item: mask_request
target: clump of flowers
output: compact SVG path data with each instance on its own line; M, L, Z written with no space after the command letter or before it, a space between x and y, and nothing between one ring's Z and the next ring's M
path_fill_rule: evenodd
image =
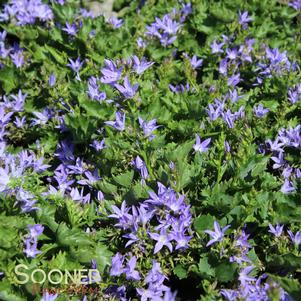
M185 20L187 15L191 14L191 5L190 3L186 4L183 4L183 9L178 12L175 8L171 13L164 15L162 19L157 17L155 21L150 25L146 26L147 31L146 32L146 36L155 39L159 39L162 46L166 47L172 44L176 39L179 31L182 26L182 24Z
M27 235L25 245L26 243L26 249L23 250L27 257L32 258L36 257L36 255L41 253L42 252L37 250L37 246L38 236L40 236L43 232L44 228L42 225L38 224L35 225L28 225L29 234Z
M137 207L133 206L128 208L124 200L120 210L117 206L112 206L114 213L110 217L115 218L119 221L115 226L131 232L123 236L128 239L126 246L133 244L137 244L142 251L150 237L155 243L154 254L158 253L165 245L171 253L174 250L183 250L187 248L191 237L188 233L191 232L190 227L192 220L190 210L190 206L186 204L184 195L178 197L176 192L173 189L165 187L162 183L158 183L158 195L153 192L149 192L150 198L146 200ZM156 222L156 226L152 226L152 221ZM174 242L175 246L171 243Z
M295 168L289 164L289 162L285 160L285 156L289 154L289 149L294 149L299 150L301 146L301 125L299 125L294 128L284 129L285 128L280 129L276 138L274 141L270 140L266 142L268 147L273 155L271 159L274 163L272 167L276 170L280 171L284 181L282 186L281 191L286 194L294 192L296 188L295 189L294 183L297 179L301 177L300 168Z
M235 235L231 242L228 237L224 242L225 232L231 227L228 225L221 229L219 224L216 220L214 223L214 231L206 230L204 232L210 235L211 239L206 246L210 246L217 243L221 244L219 247L221 256L226 257L230 254L232 254L229 259L230 262L238 264L239 271L238 276L239 285L237 289L223 289L219 292L226 300L231 301L243 299L244 300L249 300L258 299L268 301L273 294L278 296L277 300L284 301L289 297L285 290L272 280L267 277L269 276L265 273L256 278L257 271L248 253L254 248L248 240L250 235L245 232L245 230L242 230ZM277 237L281 236L284 227L280 225L273 226L269 223L269 231Z
M41 0L11 0L5 5L1 15L0 16L0 21L7 21L14 18L16 19L18 25L34 24L37 20L44 21L49 21L53 19L53 13L50 7L42 2Z

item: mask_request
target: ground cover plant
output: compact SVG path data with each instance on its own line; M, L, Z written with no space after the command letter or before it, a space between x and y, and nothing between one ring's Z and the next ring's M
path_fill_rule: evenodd
M167 0L130 1L120 0L114 2L115 15L106 16L88 10L85 3L69 0L10 0L1 4L0 25L0 289L0 300L156 300L213 300L301 300L300 270L301 216L300 196L301 162L301 85L300 64L301 0L286 1L266 0L185 1ZM42 275L55 269L64 271L93 269L99 271L99 278L89 275L86 283L64 283L59 272L52 273L52 281ZM27 268L22 270L28 281L20 282L15 267L21 264Z

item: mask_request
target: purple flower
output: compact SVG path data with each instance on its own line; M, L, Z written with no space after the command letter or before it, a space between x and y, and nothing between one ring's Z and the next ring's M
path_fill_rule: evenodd
M205 140L202 143L200 138L196 133L196 142L193 146L193 149L197 152L205 152L209 149L209 145L211 140L211 138L209 138Z
M6 115L4 106L0 106L0 126L4 126L3 127L10 121L11 117L13 114L13 112L8 112Z
M154 298L155 292L149 289L137 288L137 292L140 296L140 300L142 301L146 301L150 300Z
M249 24L252 20L252 18L248 16L248 12L247 11L243 12L240 12L240 10L238 15L239 19L239 24L243 25L241 26L243 27L241 28L245 30L248 26L248 22Z
M242 286L244 286L248 284L248 282L255 281L256 281L256 278L249 276L249 273L255 268L252 266L248 266L244 268L240 271L239 276L239 281L240 281Z
M209 230L205 230L204 232L210 235L213 238L207 243L206 247L207 247L217 242L219 242L223 240L224 236L224 234L229 227L230 229L230 225L228 225L222 229L221 230L220 226L216 220L214 223L214 231Z
M67 21L66 23L66 27L65 27L61 29L67 33L67 34L72 36L76 36L78 29L75 23L69 24Z
M196 55L193 55L193 56L190 60L191 67L194 69L196 69L201 66L202 66L203 60L204 59L198 59Z
M103 139L100 141L94 140L90 146L91 146L97 151L99 151L105 148L106 147L105 144L105 139Z
M123 235L123 237L128 239L127 243L126 243L125 247L127 247L136 242L140 240L140 239L137 235L132 232L132 233L127 234Z
M139 169L139 171L143 180L147 179L149 175L147 169L145 162L138 156L137 156L135 160L134 159L133 164L138 171Z
M294 187L292 182L287 179L285 179L284 183L281 188L281 192L285 193L283 194L287 194L291 193L295 191L295 187Z
M219 43L215 42L217 41L215 39L210 46L211 48L211 52L212 54L219 53L223 53L223 52L222 48L224 44L223 42Z
M17 128L23 128L26 122L26 118L25 116L21 117L23 118L15 117L14 125L15 124Z
M282 174L282 176L286 179L290 177L293 171L293 168L289 166L287 166L283 169Z
M206 110L206 111L208 115L210 120L213 121L215 120L220 116L221 112L221 108L219 106L215 106L211 104L209 104L207 109Z
M26 255L27 257L31 258L35 258L37 254L39 254L42 252L38 250L37 249L37 241L35 240L32 242L30 238L27 238L26 241L26 249L23 250L23 251Z
M279 142L279 138L277 138L274 142L269 139L266 143L268 144L271 150L271 151L284 152L284 151L281 147L285 145L286 144L280 141Z
M119 253L116 254L116 255L112 257L112 263L110 273L111 276L120 276L124 271L123 266L124 256L123 256Z
M42 172L46 170L50 167L51 167L51 166L47 164L43 164L44 159L45 158L41 157L40 158L36 160L33 164L34 171L38 172Z
M267 231L273 234L277 237L280 237L282 233L283 229L284 226L282 225L277 224L276 227L273 227L273 225L269 224L269 229L271 230Z
M239 97L238 93L236 89L232 90L230 88L229 92L229 96L231 100L232 103L236 103L239 99L243 98L243 95L240 95Z
M234 121L236 120L236 116L234 112L233 114L229 109L227 111L222 113L222 116L224 120L227 124L228 127L230 128L234 128Z
M93 12L83 8L80 8L80 13L83 18L90 18L94 19L96 16Z
M56 79L56 78L54 73L50 73L52 74L50 75L48 83L50 87L53 87L55 85Z
M21 188L17 191L16 198L21 205L20 205L22 212L30 212L39 208L37 207L32 207L35 205L36 201L35 196L26 191Z
M101 192L103 191L98 191L97 194L97 200L100 202L104 200L105 198L103 193Z
M183 22L185 19L185 17L191 14L192 14L192 5L189 1L188 3L181 3L182 5L182 9L181 7L180 13L184 15L180 18L184 17L184 18Z
M288 5L292 7L296 10L301 10L301 0L292 0Z
M0 56L4 59L9 55L12 50L11 48L6 49L5 46L5 44L4 43L0 41Z
M91 187L92 187L92 185L96 183L100 180L99 173L98 169L94 169L93 173L90 171L85 171L84 173L85 179L83 179L76 182L81 185L85 185Z
M145 41L140 37L139 37L136 42L137 42L138 49L139 48L146 48L147 45Z
M299 101L301 97L301 93L300 92L298 87L298 89L290 88L288 91L288 100L292 103L294 104Z
M109 121L105 122L105 124L111 126L116 129L120 131L123 131L125 128L125 113L120 112L116 112L116 117L115 121Z
M163 246L167 246L171 253L172 251L172 245L170 242L172 239L172 237L169 233L168 235L166 231L163 227L160 232L160 234L156 233L149 233L149 234L152 239L157 241L156 246L155 244L154 254L155 254L160 251L163 247Z
M133 69L135 70L137 74L141 74L150 67L155 63L153 62L148 62L143 56L140 62L139 58L137 56L133 55L133 59L134 63Z
M52 19L53 15L52 11L48 5L42 3L41 0L35 0L29 2L25 0L20 0L18 1L10 1L6 4L4 8L4 13L0 17L0 19L9 20L10 16L16 18L18 25L34 24L37 19L39 19L42 21L47 21Z
M10 177L9 176L8 171L2 168L0 168L0 192L2 192L6 190L8 185L10 181Z
M92 100L96 100L100 102L106 99L106 93L104 92L100 92L97 83L97 78L93 76L89 78L88 83L88 91L87 91L89 96Z
M236 238L235 245L236 246L240 248L241 249L249 249L253 247L249 244L248 240L249 236L248 234L247 234L242 230L240 235Z
M227 83L228 86L232 86L234 87L239 83L241 79L240 78L240 73L236 74L235 74L229 77Z
M46 291L45 293L44 291L41 301L52 301L56 300L56 299L58 296L58 294L52 294L47 292L49 291Z
M55 156L57 156L61 161L66 162L74 160L75 158L73 154L74 150L74 145L67 140L63 140L57 145L59 146L56 152L55 151Z
M80 192L78 189L79 188L71 188L70 195L73 201L76 201L82 204L86 204L90 202L90 193L89 193L84 196L83 189L84 191L83 187Z
M170 301L174 300L174 294L170 293L170 289L163 284L163 283L167 278L162 272L159 263L157 263L154 259L153 261L153 266L151 270L150 270L145 278L144 282L148 285L147 289L138 288L137 291L138 293L141 297L141 301L146 301L150 299L156 301ZM164 293L165 293L164 299L161 298Z
M7 33L5 30L2 32L0 32L0 43L4 43L7 35Z
M162 20L158 18L156 18L156 24L157 28L161 29L166 33L171 35L175 35L181 26L181 24L173 20L172 19L169 14L167 14L163 16Z
M44 227L40 224L37 224L33 225L28 225L29 233L30 237L34 239L36 238L43 233L44 229Z
M146 26L147 31L146 34L147 35L151 37L155 37L159 39L162 46L166 47L167 46L171 44L175 41L177 37L176 35L181 26L181 24L174 20L172 18L170 14L165 14L162 19L156 17L156 21L149 26Z
M239 296L239 293L237 291L228 289L222 289L220 292L222 296L223 296L229 301L236 301Z
M231 152L231 148L229 142L225 140L224 143L224 147L226 152L229 153Z
M155 138L155 135L152 134L153 131L160 127L161 126L156 125L156 119L153 119L149 121L148 122L144 120L140 117L138 118L140 126L142 129L144 133L145 137L148 137L150 141L151 140Z
M238 52L236 48L230 49L227 48L226 51L227 55L225 56L230 60L234 60L238 58Z
M58 294L54 294L48 293L47 289L45 293L44 291L41 301L52 301L56 300L56 299L58 296Z
M297 246L299 246L301 243L301 235L300 231L297 231L295 235L292 233L293 232L289 230L287 231L290 237L292 242Z
M287 57L286 52L280 52L278 48L272 49L271 49L267 47L266 50L266 57L269 61L269 63L270 63L268 68L262 72L262 74L267 76L271 75L272 72L275 72L277 74L281 74L285 71L289 71L291 68L291 64Z
M23 53L20 49L20 51L16 51L16 52L10 55L11 58L15 66L18 68L22 67L24 64L24 58Z
M256 107L255 105L254 108L255 109L253 109L256 116L260 118L265 116L269 111L269 109L265 108L264 108L262 104L260 104Z
M173 86L175 85L169 84L169 88L172 92L181 94L185 92L185 91L189 91L190 89L189 83L188 83L184 86L183 84L177 85Z
M27 93L26 93L23 95L21 90L19 90L17 95L11 95L11 98L15 100L11 105L13 111L18 112L23 110L23 106L24 106L27 95Z
M69 58L68 61L69 59L69 64L66 65L68 66L75 72L77 76L76 77L77 80L80 80L79 73L80 70L83 64L83 62L81 62L79 57L75 60L77 61L73 61L73 60Z
M225 58L221 60L219 64L219 72L220 74L225 75L227 74L228 66L228 62L227 58Z
M110 17L108 21L110 25L111 24L112 25L114 29L118 29L119 28L123 25L124 21L121 19L119 19L115 17Z
M152 268L148 273L144 280L146 284L152 285L156 285L158 289L160 285L160 290L164 290L167 288L164 286L162 287L163 282L168 278L163 274L161 270L160 265L156 260L153 260L152 263L153 264Z
M298 167L296 170L295 168L295 177L297 178L301 178L301 171Z
M177 244L175 248L175 250L182 249L184 249L188 248L188 244L192 237L193 236L187 236L182 232L184 231L178 232L180 231L174 231L176 232L172 232L172 237L173 239Z
M138 271L135 270L137 260L136 256L132 256L130 260L127 263L126 267L124 268L124 272L126 275L126 279L129 280L139 281L141 278Z
M131 228L133 223L132 220L133 220L133 216L129 214L129 210L131 209L126 207L126 203L127 202L123 201L120 209L114 205L112 205L113 214L109 215L110 218L114 218L118 219L118 223L114 225L117 227L119 227L125 230Z
M139 219L142 224L142 225L146 225L152 218L155 212L155 210L149 208L148 205L144 204L140 204L140 207L136 208L138 209L139 217Z
M133 98L134 97L139 86L139 84L138 83L132 86L131 85L127 76L124 79L124 84L123 86L119 84L115 84L115 86L119 91L119 92L123 94L123 96L127 99Z
M185 197L184 195L180 195L178 199L177 196L175 193L170 193L169 197L164 203L166 207L167 207L175 213L179 213L183 208L184 201Z
M101 82L103 83L114 84L118 81L120 80L122 72L122 68L118 69L117 68L116 64L112 61L105 59L105 67L101 69L101 73L104 75L101 78Z
M33 116L34 114L36 118L33 118L32 121L31 125L33 126L38 125L45 125L49 120L52 116L52 112L48 109L47 108L40 112L33 112Z

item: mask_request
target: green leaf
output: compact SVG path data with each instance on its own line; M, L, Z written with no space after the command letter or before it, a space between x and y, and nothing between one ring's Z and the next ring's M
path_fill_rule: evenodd
M9 93L16 87L17 83L16 84L17 76L15 73L13 68L7 67L3 67L5 68L0 69L0 81L2 82L4 91L7 93Z
M105 180L102 181L97 184L97 185L100 189L102 191L109 194L115 194L117 191L117 186L114 185L110 183Z
M266 169L267 164L269 160L269 157L265 157L263 158L256 164L251 173L253 177L255 177L261 175Z
M269 159L268 157L265 157L261 155L254 155L241 167L239 172L239 176L241 179L245 179L251 171L253 173L251 173L253 177L257 176L261 173L266 169L266 165Z
M183 161L188 154L192 149L193 144L195 143L194 140L193 141L189 141L182 144L179 144L173 151L168 154L168 158L172 161L179 161L179 162Z
M113 176L114 181L122 186L127 187L129 187L131 184L133 179L134 173L133 169L132 171L127 172L117 176Z
M287 279L289 278L280 277L270 274L268 274L275 282L279 284L281 288L282 288L295 300L299 300L299 299L301 295L301 286L299 281L295 279Z
M52 56L58 63L64 66L67 64L67 57L65 53L61 52L60 52L56 49L46 44L44 47Z
M195 218L194 223L194 227L196 231L200 234L204 232L204 230L211 228L214 222L215 218L209 214L208 214L206 215L205 215Z
M60 223L58 228L56 232L56 236L58 244L64 247L69 246L85 246L89 244L93 244L87 233L78 228L69 229L65 223Z
M101 244L98 244L95 249L94 254L94 259L95 259L97 263L97 267L99 271L104 271L105 267L109 265L111 265L111 258L113 255L114 254L110 251L109 251L107 247Z
M184 279L187 278L187 272L185 268L184 270L184 267L180 265L177 265L174 269L173 271L176 276L180 279Z
M235 264L227 263L223 263L221 264L215 268L215 274L217 279L222 282L227 282L231 281L235 279L236 266Z
M205 276L214 277L215 275L215 271L212 267L208 262L208 258L206 257L202 258L201 258L198 265L198 269L201 275Z
M288 270L293 271L298 270L296 269L301 269L301 256L296 256L290 253L286 254L280 255L272 255L267 257L267 263L268 261L270 267L274 267L278 269L282 267Z

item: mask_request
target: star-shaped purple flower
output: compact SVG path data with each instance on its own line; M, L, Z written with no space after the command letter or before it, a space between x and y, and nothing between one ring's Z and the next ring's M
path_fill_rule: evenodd
M172 251L172 244L169 242L172 240L172 236L169 234L167 234L166 229L162 228L160 232L160 234L156 233L149 233L149 234L152 239L157 241L156 246L155 244L154 254L155 254L160 251L163 247L163 246L167 246L171 253Z
M211 139L212 138L209 138L205 140L202 142L199 136L196 133L196 142L193 146L193 149L197 152L205 152L209 149L208 145L209 146Z
M206 246L209 246L217 242L219 242L223 240L224 236L225 233L228 228L230 228L230 225L228 225L222 229L221 230L220 226L217 221L214 221L214 231L209 230L205 230L204 232L210 235L212 238L207 244Z

